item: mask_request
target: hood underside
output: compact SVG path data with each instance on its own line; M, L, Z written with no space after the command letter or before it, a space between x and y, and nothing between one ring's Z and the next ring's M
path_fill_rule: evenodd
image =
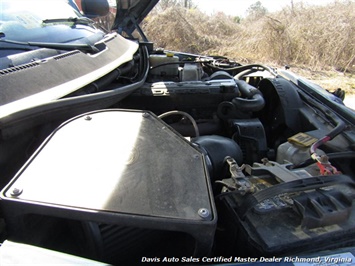
M149 13L160 0L116 0L117 5L116 11L116 15L115 20L112 27L113 30L117 30L120 33L124 32L130 35Z

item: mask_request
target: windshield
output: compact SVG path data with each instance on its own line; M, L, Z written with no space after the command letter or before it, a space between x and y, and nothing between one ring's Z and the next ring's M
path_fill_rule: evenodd
M22 0L0 0L0 30L2 39L12 40L26 42L34 41L35 42L49 42L58 43L71 42L88 36L95 32L93 26L89 27L88 19L85 24L83 18L80 13L69 5L67 0L38 0L34 1Z

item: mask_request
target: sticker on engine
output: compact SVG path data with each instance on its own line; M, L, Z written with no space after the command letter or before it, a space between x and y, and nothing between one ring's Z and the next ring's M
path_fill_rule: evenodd
M305 133L299 133L289 138L288 139L289 142L295 144L305 147L309 147L314 143L318 140L317 139Z

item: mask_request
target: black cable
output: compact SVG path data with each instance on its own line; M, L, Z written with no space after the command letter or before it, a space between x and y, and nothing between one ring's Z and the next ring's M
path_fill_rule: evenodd
M163 118L172 115L182 115L189 119L191 122L194 128L195 132L195 137L199 137L200 136L198 127L196 122L192 116L187 113L182 111L174 110L175 111L170 111L162 114L157 117L161 119Z
M260 69L266 70L275 76L277 75L273 69L267 66L259 64L253 64L238 66L229 68L225 68L216 66L209 64L205 64L208 66L212 68L214 68L218 70L231 71L237 71L238 73L249 69L256 68L262 68Z

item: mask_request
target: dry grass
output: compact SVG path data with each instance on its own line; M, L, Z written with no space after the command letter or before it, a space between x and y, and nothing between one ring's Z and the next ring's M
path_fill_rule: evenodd
M167 49L202 54L216 54L230 57L241 63L264 63L268 62L274 65L282 65L301 66L309 71L302 75L331 90L340 87L351 93L355 90L355 2L350 0L337 1L327 6L306 6L302 4L296 5L292 8L288 7L279 12L269 14L257 20L253 20L246 18L239 23L232 17L220 13L210 16L202 13L197 9L188 10L178 7L170 8L163 11L153 13L143 22L143 28L149 39L156 43L156 47L163 47ZM297 73L302 68L292 68ZM322 74L317 75L321 70ZM335 80L335 85L331 83Z
M327 6L313 7L305 7L301 4L292 9L286 8L282 11L265 18L264 27L265 33L269 40L265 42L267 48L279 62L298 64L304 64L316 69L322 69L331 67L343 72L354 71L355 57L355 2L345 1L343 2L335 2ZM272 44L276 42L280 40L279 44L272 50ZM287 47L284 51L281 47ZM263 50L263 55L267 52Z
M173 8L169 8L157 15L154 15L147 17L143 25L144 30L150 40L154 42L156 46L172 50L178 50L193 53L200 53L211 49L222 44L221 40L219 38L221 34L209 34L212 32L216 33L219 27L223 32L227 34L228 30L233 31L233 27L229 27L218 26L219 22L215 22L217 18L211 18L202 13L198 10L194 9L190 10L179 7L175 7Z

